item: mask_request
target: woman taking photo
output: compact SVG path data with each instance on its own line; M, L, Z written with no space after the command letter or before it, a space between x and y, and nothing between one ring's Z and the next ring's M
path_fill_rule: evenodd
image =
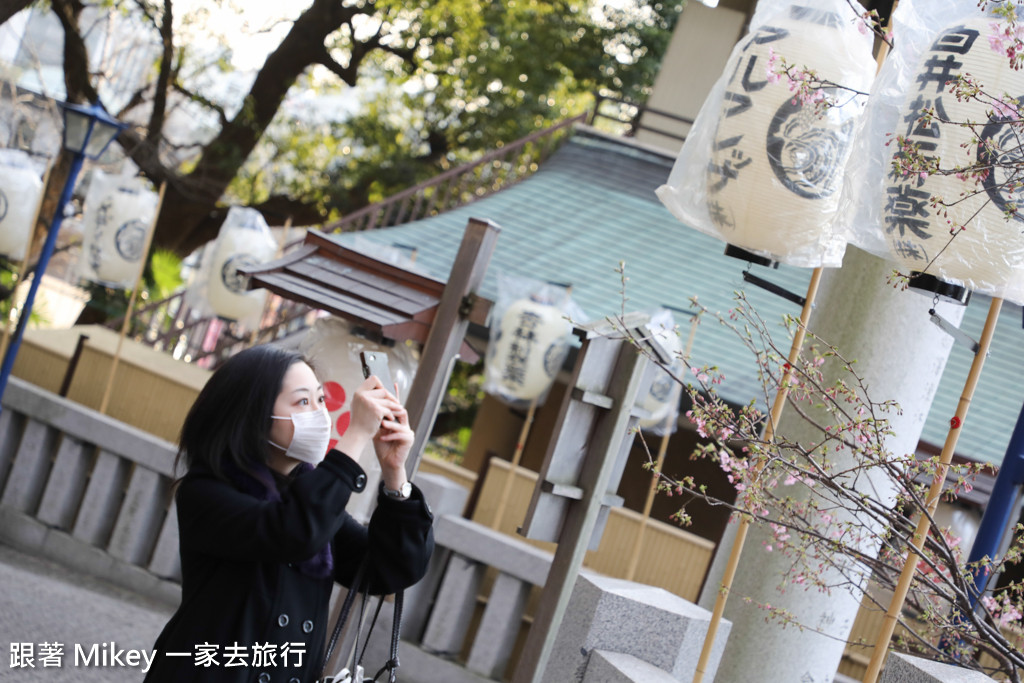
M298 353L261 345L236 354L212 375L186 417L181 433L178 457L188 467L176 490L182 577L182 603L155 643L156 659L145 680L149 683L215 682L310 683L318 678L328 631L328 606L334 580L350 586L363 560L370 593L388 594L412 585L423 576L433 547L432 515L421 493L406 481L405 463L414 438L404 406L372 376L352 394L350 425L332 451L326 452L331 429L320 381ZM368 527L360 525L344 510L352 493L364 490L367 476L354 458L372 441L382 471L381 491Z

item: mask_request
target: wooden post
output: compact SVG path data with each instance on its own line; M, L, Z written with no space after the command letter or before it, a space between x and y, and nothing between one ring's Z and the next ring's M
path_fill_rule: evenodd
M537 406L537 399L532 399L524 423L522 427L510 465L510 469L504 483L501 495L499 499L495 517L490 527L499 531L508 502L518 466L534 419Z
M556 481L539 481L534 497L549 484L553 485L550 495L566 495L569 503L557 534L558 544L512 683L537 683L541 681L585 555L595 531L619 459L627 454L633 438L629 428L633 421L632 414L647 358L617 340L599 335L584 341L572 380L561 406L558 436L549 447L546 465L561 454L577 456L582 459L578 479L574 485L560 484ZM588 362L592 356L596 364L605 364L611 359L613 366L603 389L593 385L601 370Z
M708 628L706 636L692 683L701 683L708 663L717 632L734 578L750 524L748 516L741 516L739 523ZM822 274L824 268L818 267L813 270L800 318L800 322L795 333L788 359L788 365L783 373L779 388L774 400L769 420L764 432L764 440L769 441L773 438L775 428L779 421L788 396L787 384L799 357L805 336L807 326Z
M28 239L26 243L24 255L20 262L16 281L11 296L12 309L16 300L16 292L18 287L23 282L29 259L33 240L39 220L46 192L46 187L55 161L51 158L42 177L42 189L36 207ZM0 341L0 358L4 358L9 342L13 327L13 320L9 314L5 319L2 337Z
M912 548L909 552L875 644L873 654L864 678L863 683L875 683L881 671L888 649L888 644L892 636L916 570L920 551L930 530L932 519L938 505L952 457L987 355L1003 300L999 298L992 298L984 329L950 428L940 455L938 466L926 500L926 512L921 515L911 541Z
M501 229L492 222L471 218L454 262L421 356L420 363L406 402L410 425L415 433L415 440L406 464L407 475L411 481L416 471L434 423L441 400L468 326L468 318L464 314L471 303L470 298L481 286Z
M106 385L99 408L100 414L106 414L116 371L118 366L123 345L134 311L135 302L148 258L157 220L161 210L166 188L166 180L160 186L157 203L153 218L146 237L134 286L131 293L117 343L114 355L112 359Z

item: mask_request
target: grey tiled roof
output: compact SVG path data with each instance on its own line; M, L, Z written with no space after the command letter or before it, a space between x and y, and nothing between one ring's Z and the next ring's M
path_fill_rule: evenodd
M591 319L619 313L623 309L622 282L615 269L624 261L627 278L625 308L629 311L649 311L664 305L688 310L692 295L711 310L729 310L734 291L742 288L761 316L777 327L779 339L786 335L781 322L784 314L799 315L798 306L743 282L742 273L746 263L724 255L724 244L683 225L660 204L653 191L667 180L674 159L664 154L583 130L579 130L534 176L506 190L438 216L387 229L359 233L359 238L383 245L398 244L417 247L417 265L436 278L446 279L469 217L491 220L503 228L481 294L493 300L499 271L573 285L573 297ZM956 452L981 461L1000 462L1024 397L1016 355L1023 339L1020 306L1005 305L992 350ZM717 364L726 376L720 392L727 400L744 403L761 394L751 354L736 337L709 321L700 326L693 349L693 364ZM955 347L924 431L924 440L941 447L971 363L971 355L963 347ZM776 271L754 266L755 273L803 296L811 271L782 265ZM989 301L976 295L968 309L961 327L978 339ZM341 235L339 241L356 240L355 235Z

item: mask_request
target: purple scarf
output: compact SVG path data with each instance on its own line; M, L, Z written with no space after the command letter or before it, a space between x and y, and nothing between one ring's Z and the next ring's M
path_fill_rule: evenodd
M245 473L228 460L225 464L225 475L239 490L260 500L274 503L282 501L281 493L274 476L270 469L264 464L253 464L253 474ZM318 553L296 564L302 573L312 578L320 579L330 577L333 570L333 558L330 541ZM311 464L300 462L288 479L315 469Z

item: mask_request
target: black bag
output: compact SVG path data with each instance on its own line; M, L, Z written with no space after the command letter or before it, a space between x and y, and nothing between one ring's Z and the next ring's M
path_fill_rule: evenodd
M363 674L362 660L384 601L383 595L379 600L361 651L359 647L360 633L369 596L368 587L365 577L367 564L365 560L359 567L351 589L347 593L327 647L321 668L321 683L362 683L366 680ZM326 667L336 646L342 630L347 621L356 596L359 592L363 594L357 626L354 647L349 665L332 676L326 676ZM384 672L388 672L387 683L396 683L397 671L399 664L398 651L404 595L404 591L397 591L394 600L394 614L389 658L381 669L370 680L376 682Z

